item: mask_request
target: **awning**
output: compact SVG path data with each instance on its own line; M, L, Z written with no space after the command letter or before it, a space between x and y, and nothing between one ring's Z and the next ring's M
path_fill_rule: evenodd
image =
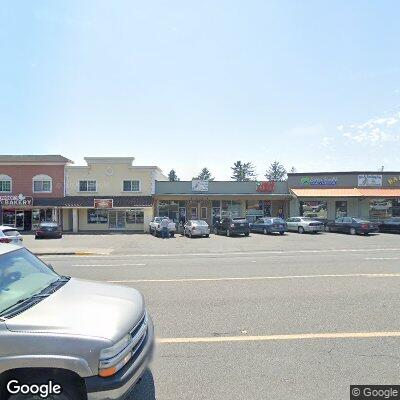
M307 188L292 188L291 191L295 196L300 197L311 197L315 198L322 197L356 197L389 198L400 198L400 188L314 188L311 189Z
M304 188L294 188L289 190L291 190L295 196L300 197L361 197L359 190L355 188L318 188L314 189Z

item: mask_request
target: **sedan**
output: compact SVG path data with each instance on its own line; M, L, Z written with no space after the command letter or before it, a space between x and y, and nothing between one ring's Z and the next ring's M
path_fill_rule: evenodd
M22 246L23 237L15 228L8 226L0 226L0 243L9 243Z
M378 227L380 232L391 233L400 233L400 217L393 217L379 223Z
M287 230L297 232L301 234L308 232L315 233L320 232L324 230L324 226L323 222L307 217L294 217L287 219Z
M226 234L226 236L235 236L240 235L249 236L250 230L249 226L249 222L243 217L237 217L233 218L229 217L224 217L221 221L217 221L214 225L214 233L218 235L219 234Z
M202 237L209 237L210 233L210 229L208 224L205 221L201 220L188 220L184 226L184 236L187 236L191 238L195 236Z
M57 223L53 222L44 222L39 225L39 227L35 233L35 239L50 238L62 238L62 232L61 228Z
M360 234L367 235L370 233L378 232L378 225L366 220L357 218L347 217L342 217L337 219L334 221L330 221L326 226L326 231L331 232L335 232L348 233L352 235Z
M250 231L253 232L264 233L262 234L278 233L283 236L287 228L286 222L280 218L261 218L256 221L250 225Z

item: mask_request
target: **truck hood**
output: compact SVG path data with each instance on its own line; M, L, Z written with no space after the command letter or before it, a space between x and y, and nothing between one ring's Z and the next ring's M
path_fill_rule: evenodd
M24 332L47 333L99 337L115 341L120 339L138 323L145 310L144 299L140 292L132 288L71 278L67 283L54 293L29 309L5 321L8 329L15 332Z

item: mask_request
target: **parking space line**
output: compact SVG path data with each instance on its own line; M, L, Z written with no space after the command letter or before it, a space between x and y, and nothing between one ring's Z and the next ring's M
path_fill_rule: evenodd
M122 263L116 263L114 264L73 264L70 266L75 267L83 267L87 266L92 267L110 267L129 266L146 266L146 264L142 263L136 263L134 264L130 263L126 264Z
M242 277L232 277L210 278L188 278L166 279L150 279L116 280L109 280L108 283L154 283L195 282L229 281L246 281L269 280L278 280L301 279L311 279L334 278L349 278L360 277L373 278L400 277L400 273L357 273L355 274L329 274L307 275L296 275L274 276L264 276Z
M400 260L400 257L371 257L369 258L364 258L364 260Z
M204 343L238 342L274 341L314 340L319 339L325 339L329 340L336 339L354 339L377 338L400 337L400 331L388 332L377 332L344 332L322 333L287 334L252 336L201 337L161 338L156 339L158 344L181 344Z

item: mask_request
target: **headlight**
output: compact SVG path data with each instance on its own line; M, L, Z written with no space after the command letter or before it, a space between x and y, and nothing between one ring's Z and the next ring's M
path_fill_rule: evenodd
M128 344L131 339L130 333L125 336L122 339L112 346L108 348L101 350L100 356L100 360L104 360L112 358L119 354Z
M117 372L127 364L131 357L131 352L125 355L121 354L123 351L129 344L131 340L131 336L132 335L128 334L111 347L101 350L100 354L99 375L103 377L108 377L113 375Z

